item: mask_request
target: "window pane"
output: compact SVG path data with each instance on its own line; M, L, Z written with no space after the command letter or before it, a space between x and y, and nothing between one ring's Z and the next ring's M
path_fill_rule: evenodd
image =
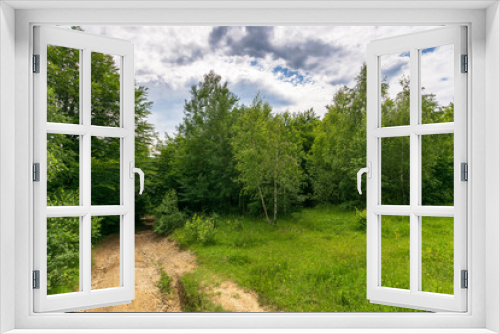
M404 52L380 56L381 82L380 81L381 101L381 126L384 127L410 125L410 87L409 83L410 77L410 52Z
M421 137L422 167L422 205L447 206L454 206L454 134L439 134L437 135L426 135Z
M104 216L102 217L92 217L92 278L91 285L93 290L117 287L121 286L120 281L120 230L121 216Z
M120 138L98 137L91 137L91 144L92 163L91 170L91 205L120 205L121 201L120 188L120 152L121 142Z
M453 284L454 276L454 219L449 217L421 217L422 225L422 261L422 291L449 294L454 294L454 288Z
M80 231L80 217L70 217L68 218L47 218L47 294L50 295L79 291L79 273L80 245L79 241Z
M47 134L47 206L76 206L80 205L79 200L79 153L80 137L74 135L52 134Z
M454 104L453 106L454 94L454 45L446 45L444 46L434 47L421 50L421 98L422 124L449 122L453 122Z
M92 52L91 57L91 76L92 80L91 87L91 125L120 127L120 85L121 87L120 79L121 57L96 52Z
M80 70L79 66L80 60L80 50L59 46L47 45L47 122L79 124L79 114L80 100L79 102L80 87L79 83L80 77Z
M381 139L381 183L382 205L409 205L410 203L410 155L409 151L410 147L410 137L390 137Z
M381 274L381 286L388 287L406 289L410 289L410 218L407 216L382 216L381 219L381 241L382 245Z

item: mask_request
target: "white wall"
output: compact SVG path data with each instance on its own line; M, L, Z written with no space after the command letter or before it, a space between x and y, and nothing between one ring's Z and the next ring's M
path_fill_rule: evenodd
M486 224L486 254L496 254L495 261L489 261L486 265L486 306L486 327L496 332L500 332L499 316L500 312L500 288L494 278L500 276L500 246L497 241L500 234L500 133L500 37L500 7L498 2L487 9L486 18L486 57L485 61L486 73L486 107L486 172L487 178L486 189L486 216L488 220Z
M14 179L15 163L14 138L15 134L14 93L14 85L12 81L15 77L15 12L10 6L0 2L0 123L0 254L14 254L14 238L13 238L15 223L14 215L15 209L14 201L15 185ZM15 285L14 274L14 256L0 256L0 274L0 333L13 329L15 324L14 307L15 298L14 289Z

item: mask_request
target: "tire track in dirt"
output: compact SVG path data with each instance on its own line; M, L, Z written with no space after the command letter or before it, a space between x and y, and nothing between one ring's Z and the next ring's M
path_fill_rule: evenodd
M180 250L176 243L168 238L159 236L150 230L136 232L135 239L135 299L129 304L117 305L86 310L83 312L182 312L181 304L178 291L178 281L181 276L196 269L196 256L188 251ZM93 252L92 289L99 289L119 286L120 282L119 245L119 235L114 235L102 241ZM218 287L208 288L214 292L212 299L216 303L221 305L224 309L235 312L266 312L259 304L255 293L246 291L231 281L224 281ZM170 294L163 294L157 286L161 274L161 267L173 280L170 286Z

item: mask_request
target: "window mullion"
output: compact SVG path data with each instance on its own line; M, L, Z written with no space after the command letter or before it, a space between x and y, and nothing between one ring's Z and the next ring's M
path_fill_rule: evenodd
M420 177L419 136L414 132L414 128L419 124L419 84L420 80L419 69L419 50L413 47L410 51L410 126L412 130L410 134L410 206L411 210L410 217L410 290L412 294L418 292L421 272L420 269L420 219L413 210L420 204L420 200L419 181Z
M90 294L91 290L91 216L90 212L91 202L91 135L88 130L82 137L81 171L81 196L83 200L83 206L89 210L82 219L83 227L83 232L80 237L81 246L82 250L81 255L82 259L80 263L80 271L82 278L83 292ZM82 66L81 85L82 89L81 100L82 106L81 118L83 127L90 127L91 121L91 54L89 48L84 48L83 53L81 68Z

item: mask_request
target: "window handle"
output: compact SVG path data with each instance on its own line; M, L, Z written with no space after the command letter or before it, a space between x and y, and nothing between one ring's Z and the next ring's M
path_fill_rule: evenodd
M139 168L135 168L133 162L130 162L129 166L130 168L130 178L133 179L134 179L134 175L135 173L139 174L140 180L140 189L139 194L142 195L144 188L144 172Z
M367 166L368 167L362 168L357 172L357 187L359 194L362 194L361 185L361 177L363 173L367 173L367 178L371 178L371 162L369 162L368 161Z

